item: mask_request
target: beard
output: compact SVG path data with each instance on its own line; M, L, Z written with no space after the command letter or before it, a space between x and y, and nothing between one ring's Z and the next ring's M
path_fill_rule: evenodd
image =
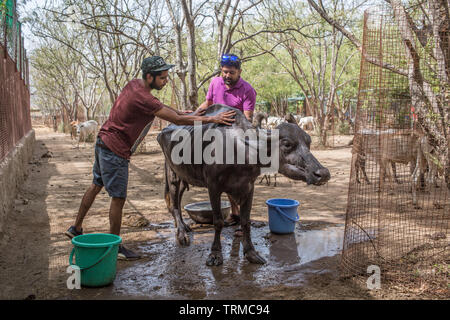
M229 86L234 86L232 85L236 84L239 79L239 78L236 80L234 80L230 78L223 77L224 83Z
M164 87L164 85L160 86L158 86L155 84L155 80L154 80L150 83L150 87L153 89L160 90Z

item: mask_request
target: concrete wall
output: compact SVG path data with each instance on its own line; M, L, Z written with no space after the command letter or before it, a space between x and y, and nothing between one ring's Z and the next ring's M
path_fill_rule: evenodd
M12 212L14 201L21 186L27 177L28 171L28 162L32 159L34 143L35 143L35 133L33 129L24 137L23 137L12 151L0 163L0 240L2 239L6 226L4 225L8 214Z

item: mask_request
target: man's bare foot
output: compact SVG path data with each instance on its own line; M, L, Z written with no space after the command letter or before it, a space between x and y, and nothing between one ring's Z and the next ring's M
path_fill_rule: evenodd
M230 214L224 221L224 226L226 227L236 225L240 223L240 217L237 215Z

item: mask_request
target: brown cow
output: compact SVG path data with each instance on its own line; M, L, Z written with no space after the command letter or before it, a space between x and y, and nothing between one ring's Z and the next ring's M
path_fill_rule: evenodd
M79 122L77 119L76 121L72 121L70 122L71 132L70 130L71 138L72 140L76 138L77 136L77 127L79 123Z

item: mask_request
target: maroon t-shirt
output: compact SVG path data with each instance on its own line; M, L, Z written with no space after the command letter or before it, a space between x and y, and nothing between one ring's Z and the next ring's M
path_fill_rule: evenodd
M116 100L111 110L108 118L99 131L99 135L108 148L116 154L124 158L129 159L131 154L130 150L147 124L155 118L155 113L165 106L145 88L141 79L133 79L124 88Z

